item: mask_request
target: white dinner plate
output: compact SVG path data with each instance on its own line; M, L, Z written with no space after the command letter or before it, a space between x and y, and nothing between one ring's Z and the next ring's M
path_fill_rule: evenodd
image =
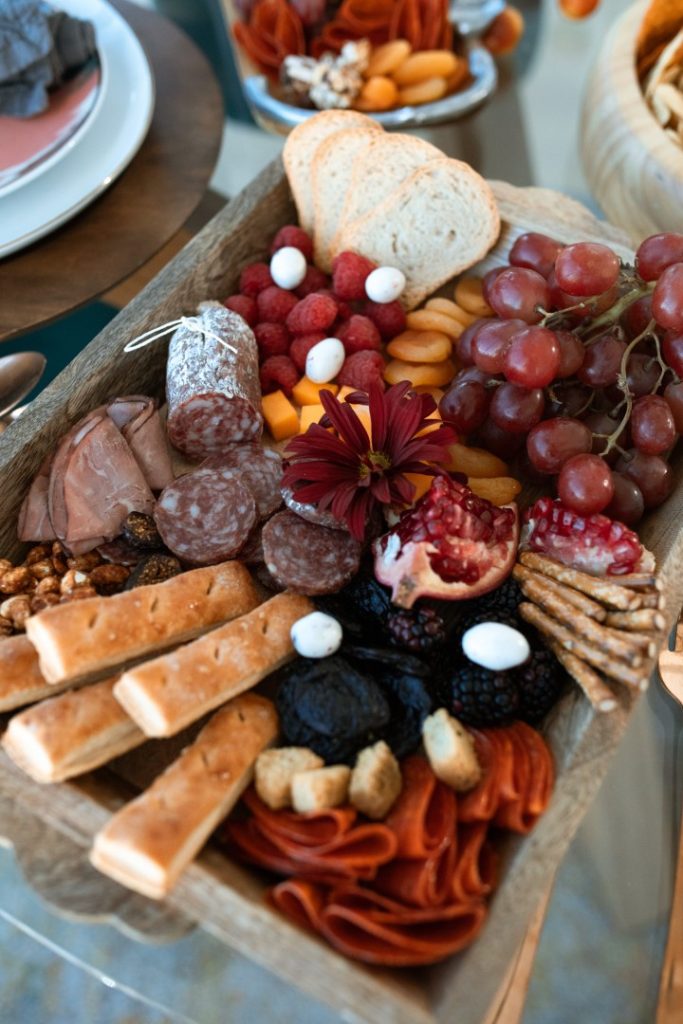
M16 252L49 233L74 216L105 190L127 166L141 145L150 125L154 104L154 81L143 49L129 25L105 0L60 0L60 7L75 16L87 18L94 23L98 51L103 71L100 102L75 142L45 171L8 195L0 196L0 257Z

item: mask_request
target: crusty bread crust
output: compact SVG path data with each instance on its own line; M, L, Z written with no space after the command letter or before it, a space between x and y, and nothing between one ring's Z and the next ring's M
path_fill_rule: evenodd
M17 635L0 640L0 711L7 711L40 700L47 695L54 695L55 689L47 684L40 670L38 655L31 641L24 635Z
M95 868L128 888L154 899L164 897L219 823L231 810L252 778L254 763L260 752L276 739L278 728L277 714L271 701L257 695L245 694L235 699L214 715L195 740L155 781L143 794L122 808L95 837L90 859Z
M312 602L300 595L285 593L275 596L254 610L183 647L130 669L121 676L114 689L114 695L131 717L148 736L160 737L173 735L189 724L257 683L290 659L295 654L289 631L296 621L313 610Z
M48 683L76 682L101 677L112 670L191 639L219 624L245 613L258 605L260 598L247 569L240 562L230 561L219 565L189 571L158 584L138 588L108 597L97 597L51 607L28 619L26 626L27 636L38 652L42 674Z

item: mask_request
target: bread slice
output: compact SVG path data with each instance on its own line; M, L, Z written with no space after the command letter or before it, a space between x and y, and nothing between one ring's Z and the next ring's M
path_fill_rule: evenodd
M357 155L351 170L351 177L345 193L343 208L338 218L337 229L330 245L330 260L342 249L339 244L343 229L356 220L368 214L406 180L409 175L432 159L445 159L443 153L436 147L422 139L409 135L383 133L372 137L367 147Z
M341 218L355 166L375 137L375 133L356 127L333 133L317 147L312 164L312 187L314 214L314 245L316 266L328 273L332 271L331 244L341 223Z
M353 128L357 128L372 133L383 131L379 125L366 115L359 112L343 110L330 110L320 112L295 127L287 138L283 151L283 159L286 172L297 209L300 226L311 234L314 229L314 211L311 179L313 160L318 146L334 132Z
M369 214L347 226L341 233L340 249L356 251L382 265L396 266L405 274L407 284L401 299L406 308L412 309L444 283L482 259L495 242L500 230L500 219L493 194L487 182L468 165L456 160L441 158L430 162L413 173Z

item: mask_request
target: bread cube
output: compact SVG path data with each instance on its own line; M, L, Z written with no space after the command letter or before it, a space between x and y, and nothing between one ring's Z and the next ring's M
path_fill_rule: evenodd
M350 802L360 811L372 820L379 820L385 817L402 790L402 777L398 762L385 741L380 741L359 752L351 777L349 792Z
M262 752L256 760L255 769L255 786L258 797L269 807L274 810L291 807L292 801L291 785L293 776L297 773L321 768L324 764L323 759L306 747L284 747L277 749L269 749Z

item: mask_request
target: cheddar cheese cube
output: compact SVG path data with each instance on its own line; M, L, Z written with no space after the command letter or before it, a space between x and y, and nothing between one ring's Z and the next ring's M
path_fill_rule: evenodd
M275 441L283 440L296 434L299 429L299 420L296 409L281 390L262 396L262 410L264 419L271 435Z
M338 389L338 385L331 383L316 383L305 376L293 387L292 394L295 401L299 406L319 405L320 401L319 394L321 390L329 390L336 396Z

